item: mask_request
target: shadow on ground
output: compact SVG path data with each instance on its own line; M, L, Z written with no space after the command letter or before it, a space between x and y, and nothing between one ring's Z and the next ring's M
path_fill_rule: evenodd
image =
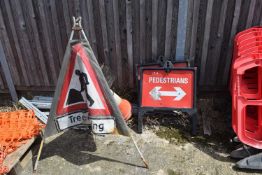
M87 133L87 131L72 130L68 130L44 146L43 151L41 156L41 160L54 156L59 156L63 158L67 161L73 164L78 165L83 165L102 160L113 162L121 163L124 164L137 167L141 167L139 165L133 164L110 158L106 157L99 156L94 153L97 149L97 147L95 143L94 137L91 133Z

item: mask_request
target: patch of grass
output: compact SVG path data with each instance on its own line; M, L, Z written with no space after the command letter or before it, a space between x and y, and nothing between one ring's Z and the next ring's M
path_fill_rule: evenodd
M16 102L14 105L15 108L20 110L21 109L27 109L24 105L19 102Z
M187 139L182 131L178 129L174 128L164 127L160 127L159 130L155 131L156 135L167 140L171 143L178 144L178 145L182 145L188 142L188 139Z
M22 104L18 102L14 103L10 103L12 102L9 103L5 105L0 105L0 112L9 112L19 110L21 110L24 109L22 110L26 109Z
M197 136L190 138L190 141L196 143L203 145L207 145L208 140L207 137L205 137L201 135L202 136Z
M207 175L201 172L196 175Z
M11 106L0 106L0 112L10 112L15 110L16 109Z
M168 169L167 171L168 175L182 175L182 173L181 172L177 172L171 169Z
M209 147L215 150L219 150L224 149L222 150L226 151L230 150L231 145L229 142L228 136L227 135L219 134L214 134L211 136L206 136L200 135L192 137L190 133L177 128L164 126L160 126L158 130L154 130L154 131L158 137L163 138L169 141L170 143L178 145L184 145L184 144L189 142L192 143L199 145L203 147Z
M121 168L120 167L119 171L121 174L125 173L125 170Z
M191 142L199 144L199 145L211 147L215 150L218 150L222 148L226 151L230 151L231 150L232 144L229 143L229 137L226 133L224 134L219 134L217 133L210 136L200 136L192 137L188 140Z

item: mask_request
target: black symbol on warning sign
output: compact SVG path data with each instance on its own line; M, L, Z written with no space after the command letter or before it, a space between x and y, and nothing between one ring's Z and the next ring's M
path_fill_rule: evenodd
M81 102L84 102L84 99L81 92L83 92L83 90L85 94L87 99L90 103L89 106L92 106L94 104L94 100L90 97L87 91L87 85L89 85L88 79L86 74L82 72L79 70L75 70L75 73L78 77L79 75L80 86L81 84L81 90L79 91L75 89L70 89L68 97L67 104L68 105Z

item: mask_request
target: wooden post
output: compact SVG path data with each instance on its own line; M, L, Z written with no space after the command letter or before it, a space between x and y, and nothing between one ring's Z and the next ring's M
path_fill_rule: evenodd
M5 79L7 83L9 91L11 95L12 99L12 101L17 102L18 100L17 94L15 89L13 81L11 75L8 64L7 63L6 57L4 53L3 47L1 41L0 42L0 63L3 70Z

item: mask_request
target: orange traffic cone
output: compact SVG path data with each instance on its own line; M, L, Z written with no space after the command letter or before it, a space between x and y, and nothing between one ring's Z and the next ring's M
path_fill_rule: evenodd
M125 99L122 99L121 97L111 90L111 91L116 102L120 110L124 120L126 121L130 119L132 115L132 107L129 101Z

